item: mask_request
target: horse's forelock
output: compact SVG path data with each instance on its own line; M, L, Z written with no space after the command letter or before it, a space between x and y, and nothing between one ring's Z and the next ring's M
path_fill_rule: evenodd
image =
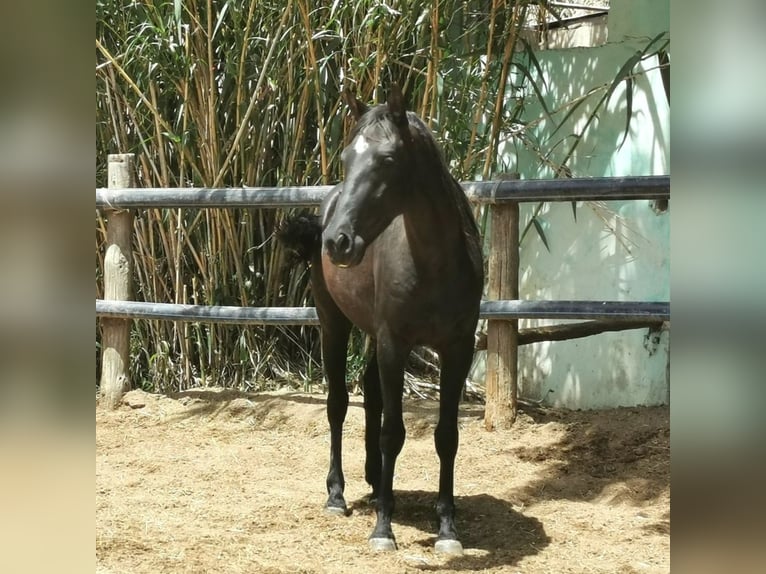
M432 132L422 120L413 112L407 112L409 144L414 155L420 159L416 162L428 175L429 179L433 180L434 172L440 173L445 178L445 183L451 180L448 167L441 150ZM402 135L400 130L391 117L386 104L380 104L371 109L361 117L350 134L350 141L354 141L357 136L361 134L369 141L380 141Z

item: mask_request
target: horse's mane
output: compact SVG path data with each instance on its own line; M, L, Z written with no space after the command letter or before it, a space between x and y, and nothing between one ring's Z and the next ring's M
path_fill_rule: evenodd
M478 236L478 229L463 189L457 180L452 176L443 153L433 134L426 124L414 112L408 112L407 116L419 161L427 164L420 168L425 176L422 184L432 189L437 193L442 194L446 192L448 196L457 207L463 227L466 232L475 232ZM438 180L434 178L435 173L439 175Z

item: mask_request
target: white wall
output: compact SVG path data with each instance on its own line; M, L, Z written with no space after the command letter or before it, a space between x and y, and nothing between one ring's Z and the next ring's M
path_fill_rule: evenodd
M670 251L669 212L657 212L650 201L579 203L575 222L570 203L547 204L539 214L550 246L549 252L533 228L522 242L520 258L520 296L524 299L558 299L648 301L670 301L669 281ZM519 387L521 396L557 406L581 409L664 404L669 399L669 330L651 334L647 329L602 334L572 341L538 343L519 348ZM608 44L590 48L568 48L538 51L537 56L547 84L546 101L550 110L562 109L553 118L531 123L527 133L536 150L509 135L500 147L500 165L506 165L526 179L554 177L553 170L540 156L540 149L554 162L562 162L574 140L571 135L582 131L601 94L627 60L667 24L667 1L651 0L639 20L634 18L631 2L620 0L611 3ZM620 85L587 130L567 164L574 177L669 174L669 106L655 58L644 61L632 81L632 97L629 107L625 81ZM590 91L594 94L556 131L569 108L561 106ZM530 105L523 119L546 118L541 107ZM529 221L534 205L526 204L521 209L522 228ZM629 132L623 143L627 110L632 109ZM474 372L477 378L482 375L483 365L479 356ZM522 321L521 328L552 322Z
M607 207L594 209L580 204L575 223L570 204L549 204L543 215L548 224L546 233L551 251L547 251L539 237L531 235L522 251L520 270L520 289L522 298L535 299L657 301L669 301L669 214L656 214L649 201L613 202ZM664 404L668 397L669 332L650 333L647 329L602 334L570 341L546 342L521 347L519 351L519 382L521 395L533 399L545 398L545 403L570 408L594 408ZM520 322L520 329L554 322L542 320Z

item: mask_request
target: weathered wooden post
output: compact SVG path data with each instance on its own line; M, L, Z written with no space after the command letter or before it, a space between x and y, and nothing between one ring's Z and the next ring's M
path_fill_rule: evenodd
M132 258L131 252L133 223L133 213L129 210L107 210L107 243L104 261L104 299L109 300L129 300L131 296ZM130 387L129 370L129 351L131 319L104 318L101 319L102 331L102 368L100 384L101 402L109 408L116 408L120 404L124 391ZM134 154L109 154L108 159L108 188L134 188L133 167Z
M488 320L487 332L485 428L490 431L499 428L509 428L515 420L517 411L517 396L518 320ZM519 204L515 202L490 204L490 251L488 259L488 300L513 300L519 298ZM508 174L505 179L519 179L519 174Z

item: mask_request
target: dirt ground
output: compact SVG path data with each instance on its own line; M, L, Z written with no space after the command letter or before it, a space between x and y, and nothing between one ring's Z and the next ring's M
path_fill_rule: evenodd
M407 440L398 462L394 485L397 505L393 526L399 548L395 553L375 554L367 550L367 538L374 524L374 510L365 502L369 489L364 481L362 397L353 396L345 426L344 461L346 496L353 513L345 518L323 513L329 444L323 394L247 393L204 389L167 396L131 391L120 409L111 412L96 406L96 537L97 573L216 572L241 573L394 573L422 571L544 573L669 573L670 467L668 408L634 408L592 412L523 410L511 431L485 432L481 405L461 404L461 444L456 465L457 525L466 551L462 557L446 557L434 553L438 459L432 446L437 404L428 401L406 402Z

